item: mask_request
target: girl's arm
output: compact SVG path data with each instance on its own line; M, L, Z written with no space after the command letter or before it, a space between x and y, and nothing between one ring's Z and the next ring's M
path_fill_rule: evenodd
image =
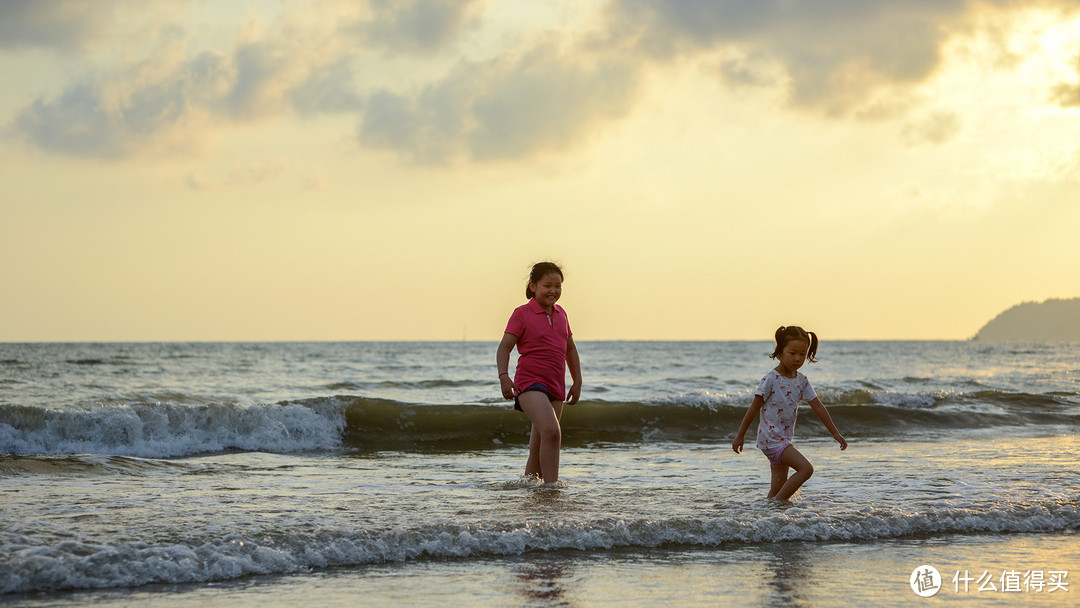
M842 450L846 450L847 442L837 429L827 409L819 398L815 397L809 404L812 409L832 435L835 440L840 444Z
M518 337L509 333L505 333L497 349L496 359L502 395L506 400L511 400L515 397L513 380L510 377L508 371L510 355L513 348L518 340Z
M740 453L743 449L744 437L746 432L753 421L758 415L764 404L763 396L759 395L755 395L754 399L743 419L740 425L737 435L732 443L732 448L736 453Z
M572 336L569 336L567 344L566 359L573 381L566 397L566 403L572 405L579 401L582 388L582 377L580 359L577 348Z

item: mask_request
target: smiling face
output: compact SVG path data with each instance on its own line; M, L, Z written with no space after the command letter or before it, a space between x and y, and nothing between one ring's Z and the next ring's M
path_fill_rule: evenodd
M792 339L787 342L783 348L778 358L779 364L777 369L782 375L791 376L805 363L809 346L807 341L799 339Z
M530 283L530 289L535 293L534 298L545 310L552 311L555 304L561 296L562 276L557 273L547 273L537 283Z

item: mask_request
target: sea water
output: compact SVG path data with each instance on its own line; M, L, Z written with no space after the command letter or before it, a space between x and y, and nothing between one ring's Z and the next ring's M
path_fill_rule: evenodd
M0 344L0 602L24 605L361 605L474 606L912 605L933 601L979 605L1076 605L1080 554L1080 343L824 342L817 362L803 368L851 446L842 453L808 407L801 411L794 441L817 471L789 505L768 500L769 468L750 431L743 455L729 446L761 375L775 365L767 342L581 342L585 387L581 402L564 410L561 482L548 486L523 478L529 422L500 398L493 343ZM910 576L926 564L940 572L937 594L927 600L914 593Z

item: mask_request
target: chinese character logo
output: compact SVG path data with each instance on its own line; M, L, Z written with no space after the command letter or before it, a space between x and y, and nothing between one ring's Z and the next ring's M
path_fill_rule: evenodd
M910 579L910 585L913 591L921 597L930 597L936 594L941 588L941 575L937 569L928 565L924 565L915 569L912 573Z

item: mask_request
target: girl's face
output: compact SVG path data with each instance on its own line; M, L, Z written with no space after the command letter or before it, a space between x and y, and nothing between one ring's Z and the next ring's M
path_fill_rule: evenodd
M809 344L806 340L793 339L788 341L782 350L779 359L781 369L780 371L786 375L794 374L805 362L809 348Z
M531 289L535 292L534 298L540 305L546 309L552 309L561 296L562 277L557 273L548 273L541 278L537 283L530 284Z

